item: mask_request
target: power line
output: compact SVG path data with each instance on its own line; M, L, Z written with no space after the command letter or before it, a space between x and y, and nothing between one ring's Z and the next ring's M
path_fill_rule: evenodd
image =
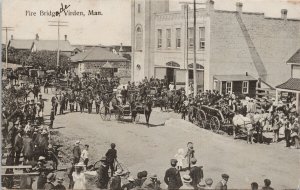
M59 41L60 43L60 27L65 27L69 25L65 25L69 22L63 21L58 20L56 21L48 21L50 24L47 26L53 26L57 27L58 34L57 45L57 67L59 67L59 58L60 46Z

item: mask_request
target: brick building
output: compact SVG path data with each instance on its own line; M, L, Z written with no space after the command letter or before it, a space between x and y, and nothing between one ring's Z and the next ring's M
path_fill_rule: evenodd
M209 89L221 89L216 77L222 75L229 75L241 76L239 80L244 80L246 74L256 80L260 81L268 86L273 87L287 80L290 76L291 68L284 63L300 48L300 20L287 18L287 10L283 9L277 11L281 11L281 18L267 18L264 13L250 12L242 12L243 3L236 3L236 11L214 10L214 2L209 0L204 8L200 8L196 10L197 23L196 32L197 68L197 83L200 88ZM133 0L132 3L132 65L132 80L139 81L145 77L153 77L161 78L166 77L177 84L185 82L186 74L186 68L189 68L189 78L192 79L193 49L193 11L184 4L180 11L169 11L169 0L157 0L153 1L143 0ZM227 77L229 81L223 81L225 85L231 83L230 77ZM188 55L184 52L188 49Z
M81 78L83 73L90 73L94 75L98 73L102 76L108 77L115 76L126 79L126 83L129 79L130 75L130 65L129 61L125 58L119 55L113 53L107 49L100 47L96 46L91 48L90 48L85 51L78 53L71 57L71 61L74 69L74 72Z

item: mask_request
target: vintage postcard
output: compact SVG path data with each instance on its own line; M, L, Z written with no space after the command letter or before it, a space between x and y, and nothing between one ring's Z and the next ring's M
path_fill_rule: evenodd
M151 190L168 189L172 190L183 189L246 189L257 190L300 189L300 24L300 0L2 0L1 5L2 46L1 51L1 100L1 126L1 185L3 189L106 189L119 190L140 189Z

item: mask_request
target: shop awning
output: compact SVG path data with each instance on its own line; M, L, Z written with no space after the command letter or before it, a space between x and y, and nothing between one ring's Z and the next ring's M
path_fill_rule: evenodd
M300 91L300 79L296 78L290 78L290 79L282 84L281 84L277 86L276 85L276 89L290 90L295 91Z

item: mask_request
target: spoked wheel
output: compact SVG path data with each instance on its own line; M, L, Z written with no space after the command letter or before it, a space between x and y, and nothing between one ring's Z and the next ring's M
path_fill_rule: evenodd
M201 116L202 122L201 120L201 125L200 128L202 125L202 128L206 128L207 126L207 118L205 112L203 110L199 110L201 111L199 112Z
M103 120L110 120L111 116L111 112L107 107L107 111L105 107L104 107L105 106L101 107L100 111L100 115Z
M215 116L213 116L210 121L210 127L213 132L218 133L218 132L220 128L220 123L219 119Z
M123 120L124 116L124 114L122 110L116 110L115 115L116 120L120 121Z

